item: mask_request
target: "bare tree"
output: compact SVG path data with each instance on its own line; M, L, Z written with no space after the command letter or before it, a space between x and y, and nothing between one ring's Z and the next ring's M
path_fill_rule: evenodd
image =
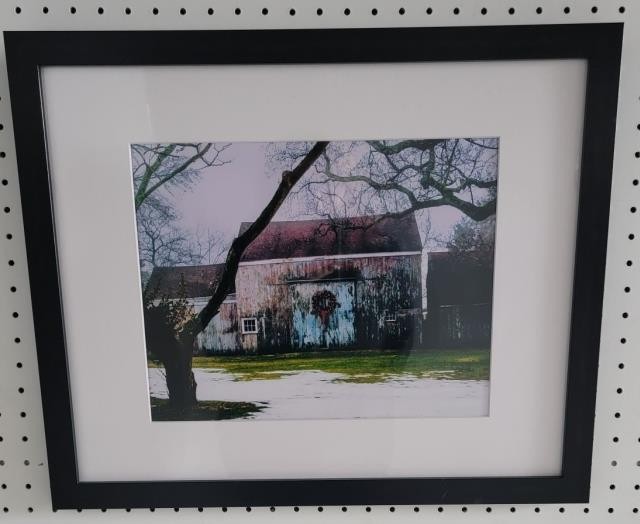
M147 205L140 208L137 213L137 224L140 265L144 285L151 270L156 267L181 265L193 263L196 257L190 244L187 235L175 225L177 217L170 207L160 205L152 206Z
M204 330L216 314L234 284L241 257L246 249L268 225L294 187L324 152L328 142L316 142L292 169L282 172L279 184L272 197L255 221L232 241L226 256L224 269L208 303L196 316L189 315L187 307L172 308L169 303L162 305L147 301L148 305L145 309L145 332L147 347L163 364L165 368L170 404L179 411L190 409L196 402L196 383L192 369L192 360L196 336Z
M329 216L342 213L369 215L380 214L389 217L400 217L413 212L441 206L452 206L476 222L496 214L498 140L493 138L476 139L441 139L347 142L332 142L315 166L314 176L307 177L292 196L296 206L301 207L310 215ZM299 144L279 144L271 148L270 155L275 162L294 162L309 145Z
M228 248L228 244L221 233L208 229L204 232L196 231L195 235L191 235L176 225L179 217L171 208L156 201L156 205L142 205L137 212L137 224L140 264L143 288L145 287L152 270L157 267L175 266L199 264L211 264L219 262Z
M203 144L181 143L169 144L135 144L131 145L134 187L134 195L136 211L144 203L153 197L157 197L156 192L161 188L167 189L188 188L199 177L202 170L207 167L219 167L229 162L223 159L223 153L231 144L207 143Z
M181 217L166 200L166 193L177 189L186 190L200 177L202 171L208 167L219 167L229 162L222 157L230 144L198 144L181 143L177 144L133 144L131 148L135 201L142 281L144 286L153 267L206 263L212 263L220 258L226 249L224 240L219 233L209 230L191 235L178 226Z
M194 259L200 264L215 264L221 262L229 248L229 244L223 234L208 227L205 231L197 230L195 234L195 239L193 242L193 247Z

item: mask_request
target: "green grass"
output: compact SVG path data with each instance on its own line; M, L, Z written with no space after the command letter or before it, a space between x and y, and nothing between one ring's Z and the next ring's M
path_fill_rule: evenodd
M358 350L334 352L315 352L274 355L210 356L194 357L193 367L203 369L227 372L233 375L235 380L261 380L278 379L288 374L308 370L314 370L343 375L334 382L375 383L405 377L420 377L440 379L479 380L489 380L489 349L448 349L446 350L419 350L408 352L385 350ZM150 361L150 368L155 365Z
M176 410L168 405L168 400L151 397L151 409L153 421L186 421L209 420L219 420L243 418L260 411L265 407L253 403L247 402L213 401L198 401L197 405L186 412Z

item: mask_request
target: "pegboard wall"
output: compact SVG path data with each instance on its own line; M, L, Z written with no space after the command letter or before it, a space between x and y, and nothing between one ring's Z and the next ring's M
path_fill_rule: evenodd
M100 522L235 522L491 522L640 522L640 323L636 320L640 315L640 232L637 209L640 204L640 0L280 0L2 0L0 7L0 30L246 29L541 24L599 22L625 22L621 76L598 389L590 504L570 505L425 506L222 508L51 511L45 444L20 203L18 182L4 49L0 39L0 307L0 521L41 523L81 521Z

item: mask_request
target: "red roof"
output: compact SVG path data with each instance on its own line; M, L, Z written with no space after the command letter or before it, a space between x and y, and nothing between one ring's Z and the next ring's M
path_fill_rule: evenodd
M212 295L213 289L218 282L222 274L225 264L214 264L212 265L184 266L166 267L158 267L154 268L147 285L148 289L152 290L157 298L166 297L172 298L178 296L179 289L182 279L184 279L185 293L185 298L206 297ZM232 294L236 290L231 290Z
M241 260L250 261L340 255L418 251L423 250L416 221L413 213L400 218L391 218L384 215L331 219L271 222L252 244L245 251ZM240 233L246 230L252 223L246 222L241 224Z

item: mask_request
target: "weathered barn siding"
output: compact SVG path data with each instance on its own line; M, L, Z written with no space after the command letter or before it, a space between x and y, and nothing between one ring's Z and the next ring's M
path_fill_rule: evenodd
M414 345L421 332L416 327L421 311L421 253L345 258L312 258L304 260L240 264L236 280L238 318L258 318L258 333L254 335L240 335L242 347L245 351L269 352L274 351L289 351L293 348L317 349L325 347L393 347ZM314 319L310 297L328 290L340 305L331 314L325 331L329 331L329 337L319 331L321 319ZM311 334L302 336L302 323L311 328ZM352 302L348 291L353 292Z
M346 281L322 281L318 282L290 284L289 288L292 304L292 345L294 349L317 348L332 348L347 347L355 344L355 321L354 308L356 282L348 280Z
M240 339L236 304L234 300L227 300L221 305L219 313L214 317L205 330L197 336L197 347L200 353L215 353L236 352L240 345ZM196 314L200 312L207 303L210 297L192 298L192 305Z

